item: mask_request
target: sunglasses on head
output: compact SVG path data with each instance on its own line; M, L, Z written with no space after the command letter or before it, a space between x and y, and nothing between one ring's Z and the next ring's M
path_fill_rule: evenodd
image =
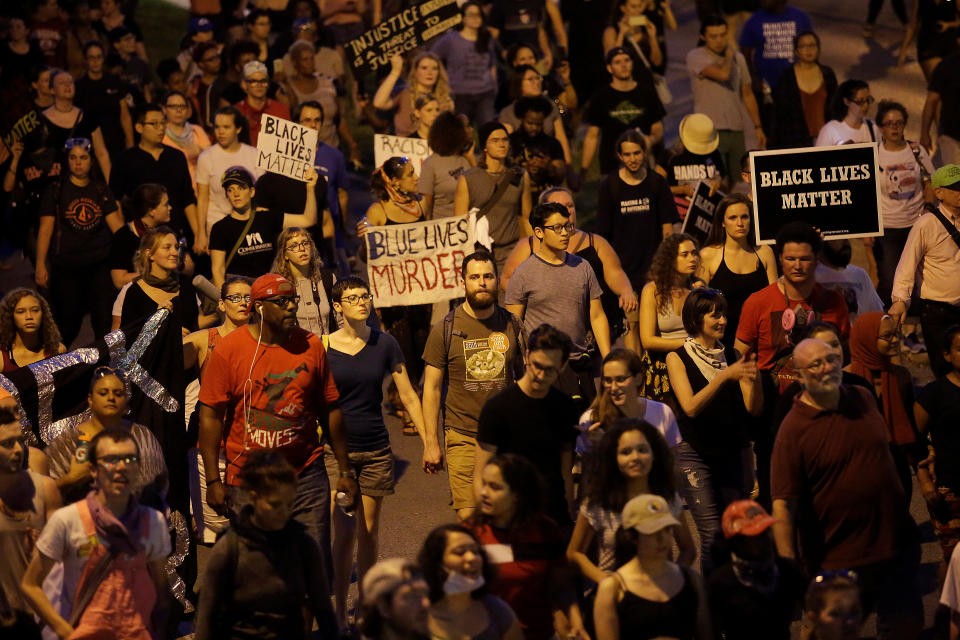
M81 137L77 138L71 138L66 140L64 147L64 149L68 151L78 146L89 152L92 150L92 143L90 139Z

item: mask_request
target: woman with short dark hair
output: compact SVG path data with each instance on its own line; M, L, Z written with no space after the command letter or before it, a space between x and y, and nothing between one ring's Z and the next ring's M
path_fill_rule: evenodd
M447 111L438 114L430 127L427 137L428 144L433 153L425 159L422 165L419 186L425 216L429 219L447 217L455 215L454 203L459 179L461 175L477 164L473 152L472 132L464 116Z

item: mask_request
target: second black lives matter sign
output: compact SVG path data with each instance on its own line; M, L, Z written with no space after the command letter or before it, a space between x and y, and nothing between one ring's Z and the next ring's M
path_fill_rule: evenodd
M839 146L754 152L750 154L754 203L754 222L758 244L772 244L781 228L789 222L803 221L820 230L826 240L883 235L882 219L879 206L879 188L877 176L877 147L872 142Z
M347 58L358 77L383 68L390 68L390 59L397 54L403 54L414 49L458 24L462 19L456 0L425 0L389 17L384 17L382 22L358 37L347 42L344 47Z

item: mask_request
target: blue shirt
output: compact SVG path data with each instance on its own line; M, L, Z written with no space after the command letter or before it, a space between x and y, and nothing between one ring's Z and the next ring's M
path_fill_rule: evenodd
M318 172L326 178L327 186L328 205L332 216L336 231L337 246L342 246L343 227L342 218L338 194L338 188L347 189L346 163L343 153L338 149L318 140L315 162Z
M802 10L789 6L779 13L772 13L762 9L755 12L744 25L739 42L740 48L751 48L755 50L752 62L758 76L769 84L771 89L775 86L782 72L794 62L794 39L799 32L812 30L812 24L808 15Z

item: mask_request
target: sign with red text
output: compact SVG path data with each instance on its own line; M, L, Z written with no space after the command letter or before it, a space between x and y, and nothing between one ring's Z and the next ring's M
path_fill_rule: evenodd
M773 244L780 229L788 223L796 221L806 222L820 231L826 240L875 236L883 235L883 231L877 163L877 146L874 142L837 146L750 152L756 238L758 244Z
M399 156L408 158L412 162L418 176L422 171L422 164L432 152L425 139L404 137L382 134L374 134L374 143L375 165L380 168L390 157Z
M301 181L306 181L305 172L314 166L318 135L316 130L285 119L264 113L261 118L261 127L257 143L258 160L256 165L265 171L280 174Z
M474 232L468 215L407 224L369 227L366 234L368 280L376 308L440 302L465 296L460 269L463 258L474 251Z

